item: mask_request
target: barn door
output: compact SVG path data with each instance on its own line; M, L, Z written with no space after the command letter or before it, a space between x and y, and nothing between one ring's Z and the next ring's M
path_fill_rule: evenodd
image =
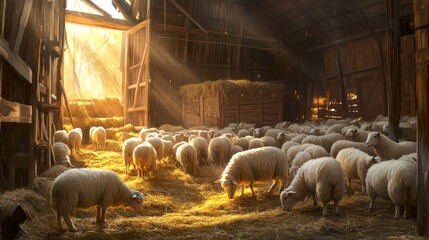
M145 20L126 32L125 59L125 71L124 100L125 114L126 122L137 126L149 126L148 117L149 73L149 53L150 35L149 20Z

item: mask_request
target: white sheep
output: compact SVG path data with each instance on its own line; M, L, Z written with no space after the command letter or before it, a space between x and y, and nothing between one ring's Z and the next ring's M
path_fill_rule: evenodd
M286 142L282 145L281 149L286 155L288 150L288 149L293 146L299 145L300 144L292 141L288 141Z
M64 130L57 130L54 135L54 140L55 144L57 142L62 142L66 144L68 143L68 135L66 131Z
M354 148L348 148L341 150L338 154L336 158L340 163L344 173L347 187L351 187L351 179L359 179L361 183L361 188L362 192L365 192L365 188L366 184L365 181L367 172L370 167L375 164L380 162L380 158L369 155L366 153Z
M69 154L70 156L70 150L66 144L62 142L55 142L52 147L56 165L62 165L68 167L75 167L71 164Z
M397 159L406 154L416 152L416 148L417 146L415 142L408 142L408 141L397 143L391 140L384 135L379 132L370 132L367 139L366 144L369 148L371 145L374 149L374 152L384 160Z
M192 173L196 176L198 163L197 150L194 146L188 143L186 143L177 148L176 158L177 160L181 165L185 174L189 174Z
M357 142L346 140L341 140L337 141L332 145L330 155L335 158L336 158L340 150L347 148L355 148L360 150L370 155L375 155L373 149L366 146L366 143L362 142Z
M265 181L274 180L268 192L271 193L277 185L281 182L279 193L284 187L288 177L288 165L286 156L280 149L273 147L263 147L240 152L234 155L224 170L221 178L216 182L221 184L230 199L234 197L237 186L241 184L242 190L242 196L244 192L244 185L249 185L252 192L252 196L255 197L253 186L255 181Z
M306 134L300 134L296 136L291 139L291 141L301 144L304 138L308 137L307 136Z
M167 135L163 135L161 138L161 140L164 140L169 141L173 143L173 146L176 142L175 136L174 138L172 135L168 134Z
M232 145L229 151L228 155L228 159L231 159L233 155L237 154L236 153L244 151L242 147L238 145Z
M343 134L344 135L346 139L356 142L365 142L369 133L369 131L365 131L355 128L354 128L345 129L345 130Z
M251 139L249 142L249 149L261 148L264 147L264 143L261 139L257 138L253 138L255 139Z
M96 150L104 150L106 141L106 136L107 138L106 130L103 128L105 127L100 126L93 130L92 134L93 142L95 145Z
M366 187L370 200L369 211L373 211L373 206L376 198L380 197L386 200L391 200L395 206L395 218L399 218L401 214L400 211L401 206L405 205L404 217L409 217L409 211L416 198L417 192L417 165L408 161L403 161L389 160L374 165L368 170L366 178Z
M302 140L302 144L309 143L321 146L325 148L327 152L330 152L331 148L331 147L336 141L344 139L344 138L341 134L337 133L332 133L328 134L320 136L308 136Z
M157 159L157 154L155 148L148 142L144 142L136 146L133 152L133 161L137 171L138 178L144 178L144 176L150 177L150 173L153 173L155 176L156 170L157 172L158 167L156 159Z
M275 137L268 136L264 136L259 139L263 142L264 146L269 146L278 147L278 143Z
M344 127L351 125L348 123L339 123L335 124L328 128L328 131L327 129L326 134L338 133L342 133L341 132Z
M312 159L311 155L307 152L299 152L292 161L291 163L291 167L289 170L291 177L293 178L296 174L299 168L306 162Z
M253 132L249 131L251 130L245 129L240 129L237 133L237 134L239 138L247 136L249 136L253 135Z
M208 155L208 143L206 139L202 137L197 136L190 140L189 143L194 146L197 152L198 165L207 165L209 164Z
M89 135L90 143L93 143L93 134L94 130L98 127L94 126L92 127L91 127L89 131Z
M276 140L277 140L278 146L282 146L285 142L290 141L295 137L299 135L300 134L294 133L287 133L287 134L283 132L278 134Z
M280 129L272 128L273 129L269 129L265 132L264 136L268 136L273 138L276 139L279 133L284 133L284 131Z
M417 153L410 153L412 154L408 154L404 155L397 160L400 161L408 161L416 164L418 163L417 160L418 162L418 157Z
M310 154L312 159L326 157L330 156L328 152L322 147L317 145L313 145L313 146L306 147L304 150L304 152L306 152Z
M231 140L229 138L222 136L218 137L216 137L211 140L208 147L208 158L211 163L218 167L225 167L228 162L229 161L228 156L229 151L232 144Z
M173 161L174 159L176 164L177 158L176 160L177 149L182 145L188 142L184 141L180 141L173 145L172 155L173 157Z
M238 145L244 150L248 150L249 148L249 139L248 139L244 137L242 138L237 139L236 145Z
M307 147L314 146L316 146L313 144L303 144L299 145L291 146L288 150L286 154L287 154L287 157L290 163L295 157L297 153L304 151Z
M140 138L132 137L134 138L130 138L124 141L122 150L123 154L123 158L125 166L125 171L128 175L129 166L132 165L133 165L134 169L136 169L136 166L134 165L133 156L133 152L136 146L142 143L142 141Z
M80 128L76 128L71 130L70 130L68 134L68 145L71 150L71 154L74 156L76 156L76 152L80 152L80 148L82 141L82 131Z
M164 157L164 146L160 138L156 137L146 137L146 141L151 144L154 148L156 152L158 162L159 161Z
M76 208L87 208L93 206L97 206L97 215L96 219L97 223L105 223L105 213L108 207L122 205L130 207L139 213L143 211L143 203L145 195L137 191L132 190L123 183L115 172L106 170L76 169L72 169L64 172L57 177L53 182L51 193L51 202L52 208L56 211L58 226L62 230L61 218L63 218L71 231L77 231L70 218L71 211Z
M161 139L163 145L164 151L164 158L168 158L166 159L171 160L172 158L173 151L173 147L174 145L172 141Z
M339 208L338 203L343 198L345 190L343 171L338 161L330 157L309 160L301 166L289 187L288 187L281 193L280 198L282 209L285 211L290 211L295 204L299 201L303 201L307 196L312 195L314 201L317 199L323 202L323 216L328 216L328 202L332 200L335 206L335 214L339 214Z

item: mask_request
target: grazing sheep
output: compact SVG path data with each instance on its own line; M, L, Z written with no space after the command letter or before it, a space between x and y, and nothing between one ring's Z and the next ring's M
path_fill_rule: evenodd
M306 162L312 159L311 155L307 152L299 152L292 161L290 170L289 171L291 175L291 177L294 177L296 174L299 168Z
M188 174L193 173L193 175L196 175L197 166L198 166L197 150L192 144L186 143L177 148L176 158L177 160L181 165L185 174Z
M146 137L146 141L150 143L154 148L156 152L158 162L159 161L164 157L164 146L160 138L156 137Z
M242 185L242 196L244 192L244 185L249 185L252 192L252 196L256 197L253 188L254 181L263 181L274 180L268 192L271 193L277 185L281 182L279 192L284 188L288 175L288 166L286 156L280 149L273 147L264 147L262 148L253 149L238 153L234 155L224 170L221 178L216 182L221 184L230 199L234 197L236 189L238 185Z
M68 143L68 135L66 131L64 130L57 130L54 135L54 140L55 144L57 142L62 142L66 144Z
M154 175L157 170L158 167L156 159L157 159L157 154L155 148L148 142L144 142L136 146L133 152L133 161L137 171L138 178L144 178L144 176L150 177L150 175L151 171Z
M169 159L167 160L171 160L172 158L173 150L173 146L174 146L173 142L172 142L168 140L161 139L163 145L164 151L164 156L162 157Z
M348 128L350 129L346 129L343 135L348 139L355 142L365 142L369 133L369 131L365 131L358 129L352 129Z
M338 133L331 133L321 136L308 136L304 139L302 140L302 144L307 143L309 143L321 146L325 148L327 152L330 152L331 148L331 147L336 141L344 139L342 135Z
M89 135L90 143L93 143L94 139L93 141L93 134L94 130L98 127L92 126L94 127L91 127L89 131Z
M232 143L230 139L226 137L222 136L220 137L216 137L211 140L208 147L208 155L209 161L213 164L218 167L225 167L229 160L228 157L229 150L232 145Z
M76 153L79 152L80 152L80 148L82 141L82 131L80 128L76 128L69 131L68 136L68 145L71 150L71 154L76 157Z
M375 155L375 154L372 148L368 148L364 142L357 142L346 140L341 140L337 141L332 145L330 155L335 158L336 158L338 153L343 149L348 148L355 148L360 150L368 154L369 155Z
M269 146L278 147L278 144L276 138L269 136L264 136L259 139L263 142L264 146Z
M416 152L416 148L417 146L415 142L407 142L409 141L397 143L391 140L384 135L379 132L370 132L367 139L366 143L367 147L373 146L374 152L384 160L393 159L397 159L406 154Z
M257 138L253 138L255 139L251 139L249 142L249 149L261 148L264 147L264 143L261 139Z
M329 157L309 160L301 166L289 187L288 187L281 193L280 197L282 209L285 211L290 211L295 204L299 201L303 201L308 195L313 195L313 200L317 199L323 202L323 216L328 216L328 202L332 200L335 206L335 214L339 214L339 208L338 203L343 198L345 190L343 170L342 172L340 163L333 158Z
M52 207L56 212L58 225L61 230L63 229L61 221L61 216L71 231L77 231L70 218L71 211L76 208L87 208L93 206L97 206L97 215L96 219L97 223L105 223L105 213L108 207L122 205L130 207L140 214L143 208L144 194L133 190L128 187L123 183L115 172L106 170L76 169L71 169L60 174L53 182L51 193L51 203Z
M297 143L292 141L288 141L286 142L282 145L281 149L286 155L287 153L287 152L290 147L300 145Z
M368 170L366 178L366 187L370 200L369 211L373 211L373 205L377 197L380 197L386 200L391 200L395 206L395 218L399 218L401 214L400 211L401 206L405 205L404 217L409 217L409 213L411 206L415 201L417 193L417 165L408 161L403 161L389 160L374 165Z
M340 163L344 173L347 187L351 187L351 179L359 179L361 182L362 192L365 192L365 188L366 184L365 181L367 172L370 167L380 161L379 157L374 157L363 152L358 149L352 148L348 148L341 150L338 154L336 158Z
M107 136L105 128L100 126L101 127L98 127L92 132L93 136L93 143L95 144L96 148L96 150L104 150L106 141L106 136Z
M173 145L173 149L172 153L173 157L173 160L177 161L176 157L177 151L178 148L182 145L188 142L184 141L181 141Z
M134 166L133 156L133 152L136 146L142 143L142 139L138 138L133 137L124 141L122 151L123 149L123 158L125 166L125 170L128 175L129 166L132 164L135 170L136 168L135 164Z
M202 137L195 137L189 141L190 144L194 146L197 152L198 165L207 165L209 164L208 157L208 143L206 139Z
M244 150L248 150L249 148L249 140L246 138L245 137L237 139L236 145L238 145Z
M294 159L297 153L304 151L307 147L314 146L316 145L312 144L300 144L302 145L291 146L288 150L286 154L289 161L290 162Z
M69 156L70 154L70 150L66 144L62 142L57 142L53 144L53 152L55 160L55 165L62 165L66 167L75 167L71 164Z
M232 145L229 151L228 156L229 161L232 157L234 155L239 152L240 152L244 151L241 146L237 145Z

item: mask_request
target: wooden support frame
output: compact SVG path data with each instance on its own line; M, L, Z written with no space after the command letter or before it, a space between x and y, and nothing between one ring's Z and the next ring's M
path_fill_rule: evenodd
M133 26L137 24L137 23L136 19L132 16L131 9L130 10L125 2L126 1L120 0L112 0L118 8L125 18L129 24Z
M1 97L0 98L0 122L9 122L24 123L28 123L28 124L32 123L32 106L27 105L15 102L8 101Z
M170 0L170 3L180 11L190 20L202 31L207 35L208 35L207 29L206 31L190 14L178 3L174 0Z
M110 18L92 14L74 11L68 10L66 10L65 22L66 21L67 22L84 25L98 27L102 27L111 29L122 30L126 30L130 29L130 26L128 22L124 20Z
M8 44L6 40L2 37L0 37L0 54L18 73L30 83L32 83L32 71L30 67L16 54L10 49Z
M345 88L345 84L343 74L343 65L342 61L341 52L339 49L340 48L335 47L336 53L336 62L338 73L340 83L341 95L342 109L342 113L341 115L344 120L347 116L348 111L347 100L347 96Z
M101 8L97 5L91 0L80 0L89 7L93 9L98 12L104 16L110 17L111 19L111 15L103 9Z
M15 39L15 41L11 47L12 48L14 53L17 54L18 54L22 39L30 14L33 3L33 0L26 0L23 8L21 18L19 22L19 27L17 35Z
M387 0L387 9L389 18L389 22L390 26L389 31L388 54L390 58L390 65L389 69L390 75L390 84L388 84L388 104L389 130L388 135L390 139L396 142L399 140L399 133L400 135L399 127L401 94L400 89L400 75L401 77L400 68L401 64L400 59L400 25L399 18L400 10L399 1L393 0Z

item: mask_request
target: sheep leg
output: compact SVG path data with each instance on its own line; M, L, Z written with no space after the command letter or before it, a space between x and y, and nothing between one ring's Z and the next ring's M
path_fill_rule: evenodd
M319 207L318 206L316 197L313 193L312 197L313 199L313 208Z
M323 202L323 210L322 217L327 217L328 215L328 202Z
M273 182L269 190L268 189L268 193L270 193L270 195L276 186L277 188L277 186L279 182L277 179L275 180L273 180Z
M279 194L279 196L284 189L286 184L286 179L283 179L278 192Z
M410 216L410 205L411 204L407 203L405 204L404 217L405 218L409 218Z
M366 186L365 182L362 182L362 186L361 184L362 188L361 189L362 193L365 193L365 186Z
M96 219L96 223L100 223L101 221L101 213L100 215L101 211L100 213L101 208L98 204L97 206L97 212Z
M335 215L339 215L339 206L338 201L334 201L335 211Z
M126 174L128 174L128 168L129 168L128 164L125 164L125 166L126 170L125 168Z
M399 204L395 204L395 214L394 218L397 219L399 218L401 214L400 213L400 205Z
M374 197L370 197L370 201L369 210L368 208L369 212L372 212L373 210L373 205L375 201L376 198Z
M106 223L105 218L105 213L107 209L106 207L102 207L101 210L101 223Z
M73 224L70 218L70 215L68 214L63 214L63 217L65 221L71 232L76 232L77 230Z
M59 230L62 231L64 230L62 224L61 220L61 216L62 216L59 210L57 210L57 219Z
M256 197L253 187L253 182L250 183L250 188L252 193L252 197L256 198Z

